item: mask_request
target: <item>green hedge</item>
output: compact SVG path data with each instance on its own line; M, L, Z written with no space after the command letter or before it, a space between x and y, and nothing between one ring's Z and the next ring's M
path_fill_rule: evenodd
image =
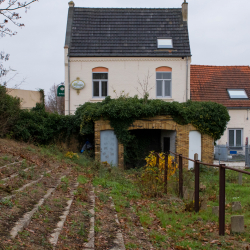
M13 129L14 136L16 140L30 141L43 145L58 141L65 141L74 134L79 134L80 121L74 116L66 116L60 115L56 113L50 113L46 112L43 105L37 104L35 108L30 111L24 110L20 113L20 119L16 123Z
M12 129L16 122L19 118L20 114L20 99L18 98L13 97L7 94L7 91L5 87L0 85L0 137L5 136Z
M38 144L42 144L44 145L55 142L60 141L66 142L72 135L79 135L80 125L80 120L75 116L66 116L60 115L56 113L50 113L46 112L43 104L37 104L36 107L30 110L20 110L20 100L7 94L5 86L0 86L0 136L2 137L8 135L15 139L27 142L29 141Z

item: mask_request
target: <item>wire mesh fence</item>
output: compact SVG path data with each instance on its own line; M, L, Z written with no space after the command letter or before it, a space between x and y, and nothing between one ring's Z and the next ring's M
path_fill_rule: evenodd
M235 148L230 147L227 145L216 145L214 148L214 160L218 161L218 164L220 164L220 162L236 162L240 163L241 162L243 167L244 166L249 167L250 163L250 150L249 145L244 146Z

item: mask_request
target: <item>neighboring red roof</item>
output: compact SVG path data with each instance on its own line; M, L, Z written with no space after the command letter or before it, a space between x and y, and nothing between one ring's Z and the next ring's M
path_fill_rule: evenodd
M241 107L250 107L250 66L213 66L195 65L191 65L190 87L191 91L191 100L196 101L211 101L219 103L224 105L227 107L234 107L232 108ZM246 92L249 99L230 99L228 94L227 89L244 89Z

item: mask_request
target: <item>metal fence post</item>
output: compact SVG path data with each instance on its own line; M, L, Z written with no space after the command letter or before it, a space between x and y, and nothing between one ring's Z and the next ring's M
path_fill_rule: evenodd
M224 236L225 234L225 168L225 164L220 164L219 175L219 235Z
M199 212L199 192L200 180L199 182L200 177L200 173L199 169L200 165L198 162L198 160L196 160L195 163L195 212Z
M182 154L180 154L179 157L179 197L182 198L183 198L183 161Z
M168 161L169 153L168 151L165 155L165 164L164 179L164 193L167 194L167 183L168 169Z

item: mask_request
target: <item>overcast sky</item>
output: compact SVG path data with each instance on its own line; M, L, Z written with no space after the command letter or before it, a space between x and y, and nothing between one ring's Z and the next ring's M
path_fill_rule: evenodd
M7 81L15 73L19 74L7 84L10 88L26 79L19 88L31 90L36 90L40 88L45 89L46 93L53 84L58 84L64 81L64 45L67 19L68 5L68 0L40 0L38 2L31 4L27 13L23 13L21 21L26 25L23 28L11 27L18 32L16 36L0 38L0 50L10 54L10 61L4 65L16 70L7 75ZM249 65L250 55L250 20L249 16L250 4L250 0L188 0L189 15L188 19L189 33L192 56L192 64L211 65ZM89 1L79 0L75 0L75 7L118 7L177 8L181 7L183 0L111 0L101 1L93 0Z

